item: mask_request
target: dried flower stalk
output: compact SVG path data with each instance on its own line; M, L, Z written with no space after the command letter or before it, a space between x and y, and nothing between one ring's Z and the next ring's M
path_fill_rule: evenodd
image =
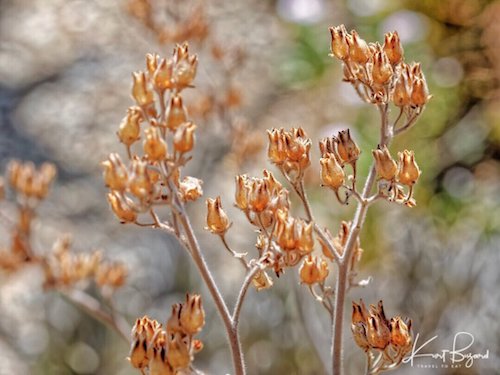
M252 284L258 291L273 287L272 272L278 277L287 269L296 267L301 281L330 315L332 323L332 374L342 374L343 309L347 292L352 287L368 285L369 279L356 282L357 270L363 251L358 238L369 206L381 199L411 207L415 205L413 188L421 173L412 151L399 152L397 162L392 157L388 148L393 137L410 128L422 112L430 96L419 64L406 65L403 58L403 49L396 32L387 34L384 45L366 42L354 31L348 33L343 25L330 29L332 37L331 54L341 60L344 68L344 80L352 84L363 100L376 106L381 116L380 139L373 153L374 161L362 188L358 191L357 161L361 152L348 129L319 142L321 154L320 165L322 186L331 189L341 204L347 204L352 198L358 203L354 218L349 222L342 222L336 236L316 222L304 186L304 174L311 166L311 142L303 128L268 130L268 157L300 199L305 212L305 219L292 215L288 191L269 170L263 170L262 177L236 176L235 204L257 232L254 255L234 250L228 240L232 222L224 210L221 197L207 199L206 229L220 238L221 244L242 266L246 272L234 310L230 312L203 258L202 252L186 211L186 204L202 197L202 181L192 176L182 176L183 168L191 159L189 154L195 146L195 131L197 127L192 121L183 102L183 91L192 87L198 64L197 56L189 54L188 44L177 45L171 58L163 59L156 55L147 55L145 71L133 73L132 95L136 104L129 108L118 132L119 139L125 146L128 160L124 163L118 154L112 154L103 162L105 183L109 188L108 200L114 213L122 222L162 229L176 236L192 257L214 301L225 328L232 352L234 370L237 375L245 374L245 365L238 333L239 314L248 289ZM354 305L352 328L357 343L367 353L368 373L374 374L398 367L411 342L411 324L397 317L387 321L381 303L367 312L362 302ZM131 353L132 364L143 371L149 364L142 353L136 361L136 353ZM390 103L400 109L394 122L389 121ZM170 210L168 217L159 217L157 206L167 206ZM177 373L175 366L162 364L163 374ZM328 276L334 273L333 263L336 267L334 284L330 286ZM136 323L138 339L144 340L141 329ZM322 252L316 255L316 236ZM378 357L373 352L378 350L384 353Z

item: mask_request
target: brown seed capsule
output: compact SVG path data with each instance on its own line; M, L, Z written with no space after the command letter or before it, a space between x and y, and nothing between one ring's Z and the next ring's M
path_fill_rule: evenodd
M116 191L112 191L111 193L108 193L107 198L110 205L115 215L119 218L121 222L125 223L130 222L135 222L137 215L135 211L129 207L124 198Z
M145 154L149 160L153 161L157 161L164 160L167 156L167 145L161 136L157 128L151 127L145 130L145 139L143 143L143 149Z
M341 60L345 60L349 55L349 48L347 40L348 33L344 25L342 25L335 27L331 27L329 28L331 35L331 54Z
M147 170L147 162L136 159L132 163L132 172L129 179L129 191L138 198L142 200L147 198L152 195L154 186L150 179L149 174Z
M383 49L389 60L392 65L396 65L402 61L404 53L402 45L397 31L393 31L395 32L385 34L385 39Z
M407 74L403 71L399 76L396 81L394 90L393 95L393 101L395 105L399 107L403 107L409 105L411 100L411 94L409 86L409 78Z
M221 199L219 195L216 199L212 199L208 198L206 202L207 204L207 225L206 229L210 230L213 234L223 235L229 228L231 224L228 219L227 215L222 208Z
M381 178L386 180L391 181L396 177L397 169L397 164L392 158L388 149L385 145L382 149L372 150L372 153L375 160L375 165L377 173Z
M138 106L148 106L154 102L153 92L151 90L148 86L148 82L146 76L144 72L135 72L132 74L133 78L133 82L132 95Z
M268 157L271 162L277 165L281 165L285 161L287 156L284 143L283 134L283 129L280 130L276 129L267 130L269 140L268 145Z
M336 190L340 188L344 184L345 180L345 174L342 168L333 154L326 154L324 157L320 159L321 169L321 174L320 174L322 186L326 186Z
M193 148L195 140L195 130L197 126L191 122L185 122L179 126L175 132L173 142L175 150L181 153L190 152Z
M380 316L376 315L370 315L367 321L367 340L369 344L372 348L380 349L384 349L390 343L391 337L390 331L386 324L381 320Z
M104 167L103 177L106 186L113 190L124 191L127 185L128 181L128 175L127 170L121 159L119 155L115 153L109 155L108 159L100 164Z
M180 313L180 323L183 329L187 334L192 335L196 334L201 331L205 323L205 314L204 310L202 306L201 296L196 294L191 295L187 293L186 298L186 302L182 306Z
M415 160L414 153L413 151L404 150L403 152L398 152L399 162L398 174L397 177L399 182L404 185L411 186L415 184L420 176L421 172Z
M165 331L159 331L155 336L154 342L151 343L151 351L149 365L149 374L173 375L176 373L170 364L167 359L167 349L169 338Z
M365 64L369 59L371 55L370 49L366 41L359 37L358 33L354 29L351 33L351 38L347 38L347 42L349 46L349 55L351 60L359 64Z
M387 56L384 51L379 51L374 54L373 60L372 77L374 84L384 85L389 82L393 75L393 69Z
M398 316L391 319L390 324L391 338L391 342L393 345L405 347L411 345L412 339L410 332L411 330L411 320L408 320L408 324L405 323L402 318Z
M119 128L118 133L119 140L125 145L130 146L140 138L140 124L142 120L142 113L139 107L131 107L127 110L127 114L122 121Z
M343 163L351 163L355 161L359 158L360 152L359 148L352 138L350 134L350 130L348 128L347 130L343 130L338 133L338 137L336 138L337 144L337 149L338 155Z
M159 64L160 58L161 57L157 54L152 54L148 53L147 55L146 53L146 64L147 70L149 77L153 77L153 76L156 71Z
M329 273L328 266L326 261L316 257L309 255L304 260L299 270L299 274L301 282L310 285L317 283L321 283L325 280Z
M161 91L172 88L172 80L174 64L171 60L162 59L159 63L154 73L153 78L153 83L156 89Z
M236 206L242 210L245 210L249 207L248 200L250 189L248 178L246 175L239 175L235 177L236 183L235 200Z
M180 90L191 85L196 75L198 62L198 59L196 55L193 55L186 58L182 59L175 64L173 72L173 82L176 88Z
M411 106L423 106L429 101L430 97L425 78L424 79L416 78L413 83L411 94Z
M187 111L183 104L182 97L179 95L173 95L170 99L168 106L166 110L166 123L168 128L172 130L176 130L181 124L187 122Z
M270 200L270 196L269 192L265 183L261 180L254 179L250 186L249 201L249 205L250 209L258 213L264 211L267 207Z
M185 341L183 340L181 335L178 333L173 336L173 338L168 338L168 349L166 358L169 364L175 369L180 369L187 368L191 361L191 356L189 352L189 349Z

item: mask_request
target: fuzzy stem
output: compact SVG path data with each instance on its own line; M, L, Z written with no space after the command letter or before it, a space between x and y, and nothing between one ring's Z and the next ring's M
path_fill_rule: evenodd
M235 375L245 375L245 367L243 355L237 329L233 328L233 321L227 306L215 282L203 256L198 242L193 230L189 219L182 205L178 214L178 219L184 230L190 249L190 253L199 270L202 277L214 301L220 316L224 324L230 345Z
M238 329L239 319L243 302L249 287L253 279L256 274L260 269L260 267L256 265L247 272L247 275L242 285L235 304L232 317L233 329L236 330Z
M342 257L338 261L338 272L336 284L336 288L334 309L335 309L332 327L332 346L331 350L332 356L332 371L333 375L339 375L343 374L343 349L342 345L343 337L343 327L345 298L348 286L349 262L360 232L365 220L368 209L371 201L368 201L376 178L376 170L373 162L371 167L364 186L361 196L362 200L358 204L351 226ZM380 146L388 145L392 138L392 129L388 129L388 105L380 105L379 107L381 118Z

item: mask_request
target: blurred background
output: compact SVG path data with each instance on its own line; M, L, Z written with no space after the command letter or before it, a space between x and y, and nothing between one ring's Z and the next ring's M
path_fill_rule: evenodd
M494 374L500 367L500 293L497 287L500 283L500 109L500 1L472 0L409 0L405 1L371 0L181 1L165 0L0 0L0 167L3 172L10 158L56 163L59 173L52 193L40 208L35 228L35 243L42 253L63 233L72 233L76 252L102 249L108 258L124 261L129 269L127 284L114 295L115 308L131 322L144 314L165 322L172 303L182 301L186 290L203 294L208 321L200 337L206 345L194 363L209 374L224 374L232 370L222 325L190 259L174 239L156 231L118 223L108 207L99 164L110 152L122 151L114 133L130 104L131 72L144 68L144 55L150 51L169 56L175 42L187 40L201 62L195 88L186 102L199 127L197 149L190 173L204 180L204 197L222 196L234 224L228 238L235 248L253 252L255 236L242 214L232 207L235 174L260 175L263 168L272 169L265 159L265 128L303 126L314 143L313 159L318 160L317 140L348 126L362 148L361 175L367 171L377 139L379 118L376 109L362 102L348 84L341 82L341 64L329 57L329 27L344 23L349 30L355 28L366 41L383 41L384 32L397 30L404 44L406 61L421 61L433 97L417 125L398 139L391 149L413 148L423 173L416 189L417 207L410 209L382 202L372 207L362 237L364 254L359 277L374 277L369 287L351 291L352 300L362 298L372 304L383 298L387 315L409 316L423 340L439 335L427 348L429 353L451 347L454 335L462 330L474 334L473 352L490 352L489 359L475 362L471 369L427 369L402 365L397 374ZM128 343L56 294L42 290L43 273L35 267L26 267L14 273L1 273L0 282L0 374L137 374L127 363ZM323 363L329 357L328 317L290 270L269 290L257 292L252 288L243 309L241 331L250 374L324 374ZM207 259L231 306L244 273L214 239L203 231L205 210L204 198L189 207ZM332 194L319 188L318 163L312 163L308 191L318 220L336 233L340 220L352 218L352 208L339 206ZM345 329L347 374L360 374L364 366L364 356ZM8 246L8 238L3 231L1 247ZM221 103L230 110L221 114Z

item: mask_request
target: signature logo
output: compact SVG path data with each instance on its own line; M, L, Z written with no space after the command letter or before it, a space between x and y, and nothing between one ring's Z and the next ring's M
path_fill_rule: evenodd
M438 338L438 335L431 338L418 347L419 334L416 335L410 355L404 358L402 362L404 363L408 363L413 367L416 358L430 358L439 360L442 365L451 364L452 367L462 367L469 368L473 366L475 360L483 360L489 358L489 348L483 353L475 353L469 350L472 346L475 340L474 336L468 332L457 332L454 337L451 349L446 349L433 353L422 353L425 347Z

